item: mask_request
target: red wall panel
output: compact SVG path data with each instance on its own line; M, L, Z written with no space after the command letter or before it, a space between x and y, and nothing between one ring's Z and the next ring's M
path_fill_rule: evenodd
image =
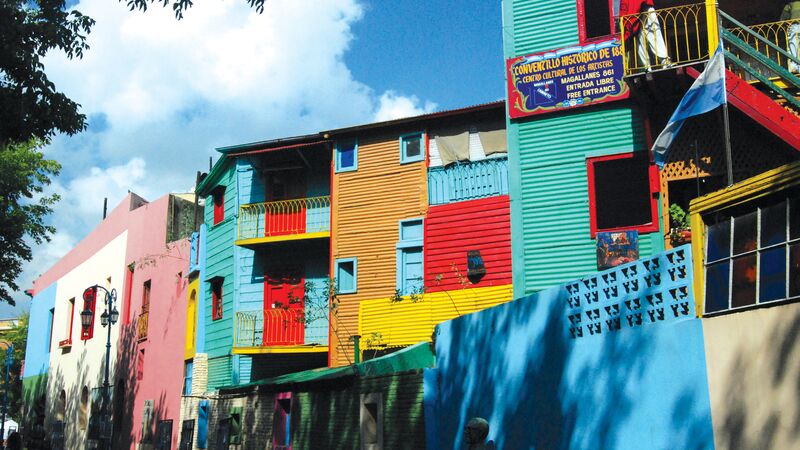
M453 203L430 207L425 221L424 252L425 276L425 290L429 292L511 284L512 280L511 263L512 265L510 230L510 209L508 196L496 196L480 199ZM486 274L474 283L467 278L467 254L468 250L479 250L486 268Z

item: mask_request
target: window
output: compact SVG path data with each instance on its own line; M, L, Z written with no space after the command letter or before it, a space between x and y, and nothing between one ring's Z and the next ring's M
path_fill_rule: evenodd
M338 294L349 294L357 292L357 258L342 258L335 261L335 280Z
M179 450L193 450L193 440L195 424L195 419L188 419L183 421L181 431L179 443Z
M400 221L399 232L399 240L397 244L397 289L401 295L408 295L421 293L423 289L423 219L412 219Z
M65 390L62 390L59 395L58 402L57 402L55 418L58 421L64 421L66 413L66 394Z
M224 202L225 188L221 186L215 189L212 194L213 200L213 224L216 225L224 220Z
M156 427L156 437L155 450L171 450L173 420L169 419L167 420L159 420Z
M800 297L800 198L784 198L765 199L759 206L743 207L727 211L706 219L705 272L705 314L729 310L736 310L762 304Z
M362 445L361 450L383 450L383 399L381 393L361 394L360 411L360 432Z
M291 413L292 393L280 393L275 396L273 431L273 450L291 450Z
M578 0L578 11L579 33L581 41L591 40L611 35L615 29L613 6L613 0Z
M353 171L357 170L357 151L358 147L356 139L352 139L348 140L340 141L336 142L335 163L335 168L336 172L340 172Z
M51 308L49 311L48 321L47 325L48 329L47 334L49 337L47 345L47 352L50 352L52 344L52 336L54 317L55 309Z
M90 325L86 328L81 327L81 340L87 340L93 338L93 332L96 314L95 313L97 289L89 289L84 292L84 307L82 311L89 309L92 313L92 317Z
M655 232L659 230L657 213L658 209L656 195L659 189L657 168L650 164L648 152L642 151L587 159L590 218L591 237L600 231L638 230L640 232Z
M148 280L143 283L142 303L141 310L142 313L146 313L149 311L149 307L151 294L151 280Z
M223 278L219 277L211 280L212 309L212 320L217 320L223 318Z
M144 373L145 353L145 349L140 349L138 354L137 363L136 379L138 380L142 380L143 378Z
M192 391L193 371L193 360L185 362L184 377L184 387L183 392L185 396L191 395Z
M127 268L125 279L125 295L123 301L124 302L123 309L123 323L127 325L130 323L130 310L131 306L132 290L134 269L135 263L130 263Z
M400 137L400 146L401 156L400 154L401 163L408 163L422 161L425 159L423 139L424 134L421 132L416 133L407 134Z

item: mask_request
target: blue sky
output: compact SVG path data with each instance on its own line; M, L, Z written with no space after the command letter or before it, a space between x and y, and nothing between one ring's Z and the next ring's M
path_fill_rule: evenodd
M181 22L174 19L171 10L154 5L147 13L128 12L125 4L110 0L80 0L73 6L98 21L89 38L90 49L82 60L70 60L54 52L45 59L46 70L59 89L78 102L89 119L89 130L77 136L57 136L44 152L62 163L64 169L51 188L63 198L50 220L59 229L52 242L34 248L34 258L19 281L23 289L73 247L100 221L104 196L113 208L130 190L152 200L167 193L191 191L196 170L207 170L209 156L217 158L213 148L467 106L496 100L504 96L500 1L484 0L266 0L264 14L258 15L241 0L210 0L196 3ZM0 317L14 314L14 309L1 305ZM16 298L24 309L26 296L19 292Z

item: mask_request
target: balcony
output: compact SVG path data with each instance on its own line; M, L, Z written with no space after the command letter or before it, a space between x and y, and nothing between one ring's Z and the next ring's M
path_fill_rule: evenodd
M148 336L148 320L149 312L145 311L139 315L139 318L137 324L137 340L140 342L146 340Z
M328 330L327 317L306 317L302 309L287 309L278 308L264 310L242 311L236 313L234 327L234 354L297 353L328 352Z
M238 233L236 245L247 246L276 242L309 239L330 238L330 196L313 197L242 205L239 212Z
M508 194L508 158L493 158L473 162L452 164L446 167L429 168L428 175L429 205L436 205L481 198Z
M713 50L709 50L709 25L716 26L716 12L713 6L702 3L698 3L621 16L619 20L625 70L625 76L634 75L691 64L708 59ZM667 58L653 54L646 49L658 48Z

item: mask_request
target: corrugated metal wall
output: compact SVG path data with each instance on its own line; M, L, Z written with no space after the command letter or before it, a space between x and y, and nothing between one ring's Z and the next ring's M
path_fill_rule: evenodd
M381 137L359 138L358 159L358 171L334 174L333 186L332 259L352 257L358 257L357 294L339 295L340 304L332 320L334 330L330 346L332 366L347 364L352 360L352 344L349 337L357 333L358 309L360 300L392 296L396 286L396 245L398 238L399 220L424 216L427 208L427 183L425 161L400 165L399 133Z
M423 384L421 371L373 378L364 378L345 387L324 390L312 387L308 392L294 392L292 419L294 424L297 419L297 427L292 436L292 448L296 450L346 450L362 448L360 444L360 394L371 393L383 393L383 449L404 450L422 450L426 448L423 409ZM265 414L271 414L271 409L267 409Z
M514 264L522 266L522 279L515 279L515 297L521 296L597 270L596 261L596 243L590 234L586 157L634 151L648 151L645 144L641 116L624 103L611 106L588 108L574 112L539 116L534 119L520 122L517 126L519 143L518 150L519 166L512 169L512 177L516 176L521 187L516 207L512 204L512 214L519 213L522 226L521 233L513 239ZM640 236L640 255L644 257L663 249L663 240L658 232Z
M206 334L205 338L206 350L209 356L209 372L208 389L213 390L220 386L231 384L232 378L230 356L232 337L235 295L234 290L234 242L236 235L238 196L235 168L232 163L220 177L219 185L225 186L225 219L217 225L213 225L213 200L211 196L206 198L204 217L207 228L207 243L206 247L207 263L204 283L215 277L224 277L223 292L223 319L212 320L212 305L210 289L205 289L204 313Z
M366 300L361 302L359 321L359 331L361 335L364 349L368 351L369 345L404 346L430 340L436 324L467 314L513 300L511 284L501 286L464 289L423 294L421 300L414 302L407 298L397 303L388 298Z
M513 34L513 55L506 54L506 58L556 49L578 43L578 33L577 4L576 0L505 0L504 7L512 6L513 10L512 14L513 24L505 23L513 28L503 35ZM508 35L503 37L508 40Z
M425 292L462 289L466 287L481 287L511 284L511 249L509 196L503 195L430 207L425 225L424 250ZM479 251L485 264L486 274L481 278L471 280L467 278L467 253L470 249Z

